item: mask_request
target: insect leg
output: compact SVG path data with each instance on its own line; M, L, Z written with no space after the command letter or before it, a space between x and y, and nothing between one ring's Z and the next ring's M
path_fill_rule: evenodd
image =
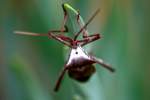
M54 33L56 32L59 33L63 33L68 32L68 30L67 26L61 26L64 27L59 30L49 30Z
M68 16L67 11L64 9L63 4L62 6L64 13L64 17L62 25L60 30L51 30L51 32L64 32L62 33L67 32L68 32L68 29L66 25L65 25L68 18ZM15 31L13 32L16 34L23 35L36 36L48 36L48 34L35 33L31 32Z
M81 29L83 26L81 23L82 23L80 13L78 10L77 18L77 22ZM83 34L82 33L83 38L88 36L88 33L85 27L82 32Z
M51 32L58 32L63 33L68 32L68 29L66 25L66 22L68 18L68 14L67 14L66 10L63 9L64 13L64 17L63 22L61 26L61 29L59 30L51 30Z
M51 32L58 32L63 33L68 32L68 29L66 25L66 22L68 18L67 12L64 10L63 9L64 13L64 17L63 22L61 26L61 29L59 30L51 30Z
M94 35L90 35L83 39L84 40L86 41L82 41L84 42L80 45L83 46L89 43L97 40L101 38L100 35L101 34L92 34Z
M66 22L68 18L68 14L64 6L64 4L62 4L63 11L64 13L64 17L63 22L61 28L61 30L59 31L63 32L64 28L67 29L68 32L68 30L66 26Z
M71 38L61 35L56 35L50 31L48 33L48 37L50 38L54 38L56 40L64 44L65 45L69 46L67 47L72 47L70 44L70 42L73 40ZM69 42L69 43L68 44L68 42Z
M116 70L113 68L108 64L104 63L105 62L101 59L97 58L93 56L91 56L91 59L97 63L101 65L105 68L112 72L113 72Z
M59 77L57 81L56 82L54 89L54 90L56 93L59 89L60 85L65 73L68 68L68 67L65 66L61 72Z
M89 26L89 24L94 18L98 13L100 10L99 8L97 11L96 9L96 11L87 22L88 23L84 23L86 24L78 31L79 32L75 34L74 40L78 39L77 38L80 34L87 26L88 24Z
M23 35L34 36L48 36L48 34L37 33L29 32L18 31L14 31L15 34Z
M62 32L60 33L68 32L68 29L66 25L66 22L68 18L68 16L67 12L64 7L64 4L62 4L62 6L64 14L64 18L62 23L61 28L60 30L51 30L51 32Z

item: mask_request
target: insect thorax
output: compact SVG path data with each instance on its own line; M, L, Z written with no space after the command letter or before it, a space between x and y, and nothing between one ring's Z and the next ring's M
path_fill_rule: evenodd
M66 65L70 67L81 67L87 65L93 64L94 63L91 59L89 55L79 46L76 48L72 48L71 53L70 51L70 55L68 61Z

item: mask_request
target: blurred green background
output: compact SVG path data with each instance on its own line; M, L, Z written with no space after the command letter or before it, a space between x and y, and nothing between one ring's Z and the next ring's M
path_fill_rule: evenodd
M109 63L116 69L116 73L111 73L98 65L96 65L97 72L93 75L89 81L85 84L79 83L69 78L67 74L65 76L60 89L59 93L54 93L53 90L54 85L60 71L66 61L65 56L68 51L64 47L61 43L56 42L55 40L51 40L46 37L38 37L22 36L14 34L13 31L16 30L27 31L41 33L46 33L52 29L59 29L62 23L63 17L63 11L60 5L65 1L59 0L0 0L0 100L150 100L150 63L149 65L150 57L150 14L149 10L150 8L148 0L68 0L70 5L80 11L81 15L86 22L91 15L99 7L101 11L88 27L89 33L101 33L104 38L91 44L86 49L93 52L96 56L102 58Z

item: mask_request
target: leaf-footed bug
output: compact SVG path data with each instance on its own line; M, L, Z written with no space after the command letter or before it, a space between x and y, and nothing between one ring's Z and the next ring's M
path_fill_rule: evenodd
M88 35L88 33L86 29L87 25L91 22L98 13L99 11L99 9L95 12L89 20L85 24L81 23L80 22L82 18L81 17L79 13L79 12L72 8L69 4L66 3L62 4L62 5L64 13L64 18L62 26L60 30L52 30L47 33L49 34L45 34L33 33L29 32L15 31L16 34L26 35L37 36L47 36L51 39L52 38L62 43L70 48L71 48L70 54L68 60L64 66L57 81L56 82L54 89L54 91L58 91L62 80L66 71L68 71L69 76L74 79L80 82L86 82L95 71L94 63L100 64L102 66L112 72L114 72L114 69L109 65L103 62L103 60L95 57L95 56L92 55L87 53L82 47L92 42L101 38L99 34ZM76 16L76 20L79 26L80 26L80 30L76 33L72 33L74 34L74 37L72 38L68 37L63 34L53 34L56 33L64 33L68 31L68 25L67 27L66 22L68 19L68 10L71 10ZM77 39L82 32L82 39Z

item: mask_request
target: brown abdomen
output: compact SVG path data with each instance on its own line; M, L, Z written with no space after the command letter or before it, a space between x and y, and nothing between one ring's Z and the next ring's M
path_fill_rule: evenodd
M84 65L86 66L74 67L70 68L68 71L69 76L74 79L80 82L86 82L91 76L95 71L95 67L92 65Z

